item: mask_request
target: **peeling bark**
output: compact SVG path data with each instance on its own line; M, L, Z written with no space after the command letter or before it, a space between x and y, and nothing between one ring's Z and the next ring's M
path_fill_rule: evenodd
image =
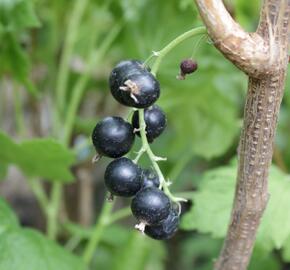
M220 0L196 0L202 18L215 45L228 59L249 76L248 90L244 113L244 123L240 139L238 154L239 161L236 190L230 222L226 238L220 256L215 265L215 270L243 270L247 268L251 255L257 230L268 200L268 171L271 164L273 152L273 145L279 111L284 89L288 62L288 52L290 29L290 0L265 0L262 7L259 26L255 33L247 33L232 19Z

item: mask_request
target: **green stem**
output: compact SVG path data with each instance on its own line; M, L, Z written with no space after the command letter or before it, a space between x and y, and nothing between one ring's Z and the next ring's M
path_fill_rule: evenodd
M171 50L181 43L187 39L197 35L204 34L208 33L207 32L205 27L198 27L193 29L192 29L182 34L176 38L167 45L161 50L157 52L154 52L154 53L157 57L155 62L152 67L152 71L151 71L156 77L156 74L163 59Z
M168 184L164 177L162 172L157 162L159 158L155 156L150 147L146 136L146 124L144 118L144 109L139 109L139 124L141 137L142 143L142 148L147 154L155 170L158 175L160 183L160 188L162 187L165 194L174 202L185 201L181 198L178 198L172 195L168 187Z
M72 252L80 243L82 241L82 237L81 237L78 235L74 235L73 237L69 239L67 243L66 243L64 247L68 250Z
M91 72L97 64L98 61L103 58L105 54L118 34L121 29L121 25L117 24L110 32L105 39L102 44L98 51L94 51L89 55L88 64L86 69L82 75L76 83L72 91L73 94L68 108L65 124L64 131L64 137L63 139L66 144L68 142L73 129L74 121L82 97L87 83L89 79Z
M66 90L68 81L69 73L69 63L72 55L73 49L77 36L79 32L78 29L80 25L80 21L84 12L85 8L87 4L88 0L75 0L75 5L74 3L72 14L70 15L70 19L68 23L68 26L66 38L65 38L63 51L60 63L60 66L57 80L56 89L58 109L61 114L65 104Z
M69 104L64 128L64 134L62 139L63 145L68 145L73 130L74 122L85 88L87 82L89 78L91 72L96 65L99 60L102 59L121 29L122 25L123 24L119 23L113 28L102 43L98 51L94 51L89 54L88 61L88 66L76 83L72 91L72 97ZM48 223L48 236L49 234L53 239L57 233L57 215L60 203L62 191L62 185L59 183L54 183L52 188L51 209L49 218Z
M25 123L23 115L21 100L21 98L18 86L17 87L16 83L13 83L13 87L14 99L13 97L14 106L15 120L18 134L21 135L25 134Z
M51 195L50 206L49 204L48 213L47 232L48 237L51 239L55 239L57 235L58 227L58 221L57 216L61 198L62 192L62 184L58 182L54 183L53 183Z
M109 220L109 216L113 207L113 203L105 201L102 208L101 213L99 217L93 232L92 236L89 241L84 251L83 255L83 259L87 265L88 264L89 264L92 258L98 244L100 240L105 227L108 225Z
M39 179L33 179L27 178L27 181L31 189L40 205L41 208L45 215L49 214L48 213L48 199L44 191Z
M131 213L131 208L129 207L125 207L127 208L123 208L117 211L110 216L108 220L108 224L110 224L115 223L115 222L120 220L121 219L125 218L131 215L132 211Z
M173 168L170 172L168 176L168 179L172 180L171 181L176 179L180 174L184 168L189 162L192 158L193 154L192 151L186 151L180 158Z

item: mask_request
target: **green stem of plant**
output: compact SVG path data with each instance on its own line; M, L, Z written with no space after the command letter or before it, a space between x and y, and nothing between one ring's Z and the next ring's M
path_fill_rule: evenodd
M70 19L68 23L68 27L66 37L64 43L63 53L61 58L59 71L57 80L56 89L58 109L61 114L65 104L66 91L69 74L69 68L70 60L72 55L73 49L77 36L79 32L78 29L80 25L80 21L87 5L88 0L75 0L75 3L73 7L72 14L70 15Z
M47 230L47 234L49 238L54 240L56 238L58 229L58 221L57 217L60 204L60 202L62 194L62 184L58 182L54 183L53 184L51 194L50 205L49 203L48 213Z
M102 43L98 51L93 51L89 54L88 61L88 66L85 71L76 83L72 91L72 97L69 104L64 128L64 134L62 140L63 144L67 146L69 143L70 138L73 130L74 122L85 88L91 72L96 65L99 60L103 57L120 31L123 23L119 23L113 28ZM50 212L51 213L50 217L48 221L48 235L50 235L53 239L57 233L57 215L60 203L62 191L62 185L59 183L54 183L52 187L52 193L51 204L52 204Z
M139 123L141 138L142 142L142 146L141 150L147 153L148 156L155 170L158 175L160 183L160 188L162 187L165 194L174 202L184 201L182 200L184 199L173 196L168 187L168 184L164 177L162 172L157 162L158 157L155 156L150 147L146 136L146 124L144 118L144 109L140 109L138 110L139 116Z
M83 259L86 264L89 264L93 256L95 250L99 242L104 229L108 224L109 220L109 216L113 207L113 203L111 202L104 201L100 216L99 217L93 232L93 234L88 243L84 251L83 255Z
M39 179L33 179L27 178L27 181L31 189L40 205L41 208L45 215L47 215L48 211L48 199L43 189L43 187Z
M23 135L25 132L25 123L23 115L21 100L20 92L19 91L19 87L15 84L17 83L13 83L13 87L14 99L13 98L14 106L15 119L17 130L19 135Z
M98 51L93 51L89 56L88 61L88 65L86 69L82 75L76 83L72 91L73 94L69 105L66 117L65 125L64 130L64 136L63 140L67 143L68 142L73 129L74 121L82 97L87 83L91 73L98 61L102 59L121 29L121 24L117 24L110 32L105 39L102 44Z
M192 151L186 151L179 159L176 163L175 165L170 172L168 176L168 179L172 180L171 181L176 179L180 174L184 168L189 162L192 158L193 154Z
M154 52L154 56L155 54L157 58L152 67L152 71L151 71L156 77L156 74L163 59L171 50L181 43L187 39L197 35L204 34L208 33L207 32L205 27L198 27L193 29L192 29L182 34L176 38L167 45L161 50L157 52Z
M142 147L134 161L137 162L144 152L146 152L155 170L158 175L160 183L160 188L162 187L165 194L174 202L184 201L184 199L176 197L171 193L168 187L169 185L165 179L161 170L157 162L158 158L154 154L151 149L147 140L146 133L145 128L146 130L146 124L144 118L144 109L139 109L139 124L142 143ZM152 67L151 73L156 77L157 72L162 61L166 55L178 45L187 39L200 34L206 34L206 27L197 27L186 32L182 34L176 38L167 45L161 50L152 54L157 57Z
M132 211L131 213L131 208L129 207L125 207L127 208L123 208L119 210L112 214L111 215L108 219L108 224L112 224L119 220L127 217L131 215Z

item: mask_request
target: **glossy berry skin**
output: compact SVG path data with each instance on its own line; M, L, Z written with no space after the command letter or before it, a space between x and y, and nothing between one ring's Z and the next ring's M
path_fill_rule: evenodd
M147 68L143 66L141 62L134 60L127 60L119 63L112 71L110 76L109 81L111 92L117 101L126 106L134 107L139 108L144 108L148 107L154 103L159 97L160 93L160 87L158 82L154 76L149 72Z
M164 130L166 127L166 117L164 113L160 107L156 105L154 105L144 110L144 118L146 125L146 136L149 143L152 143L154 139L158 137ZM139 127L139 116L138 111L135 111L132 118L132 124L133 128L138 129ZM135 133L139 136L140 136L140 132Z
M142 188L150 187L154 187L158 188L160 183L158 175L152 170L151 169L147 169L142 171Z
M123 84L124 80L123 78L127 78L129 75L138 73L142 73L143 68L142 66L142 62L135 60L126 60L120 62L115 66L110 75L109 80L109 84L111 92L114 98L120 103L124 105L129 106L122 96L122 91L118 88Z
M167 218L158 225L154 225L148 226L145 227L145 234L154 239L159 240L163 240L171 238L175 234L178 229L179 221L179 216L176 210L172 209L171 209L169 214Z
M133 199L131 203L131 209L134 216L141 222L148 225L155 225L159 224L169 216L171 205L169 198L164 194L164 192L155 187L146 187L148 188L141 189L136 195Z
M113 160L107 167L105 173L105 184L107 188L111 193L113 195L121 196L126 197L130 197L134 195L141 189L142 183L142 169L131 160L125 157L124 157Z
M122 85L123 89L127 88L127 90L122 90L122 96L126 103L131 107L142 108L146 108L152 105L159 98L160 94L160 87L159 83L153 75L149 71L145 71L141 74L139 73L135 73L127 77L124 81Z
M120 117L113 116L115 117L107 117L100 121L96 126L93 131L92 136L92 140L95 148L99 155L114 158L120 157L129 152L134 142L135 136L133 132L133 128L130 123L126 122L125 120Z

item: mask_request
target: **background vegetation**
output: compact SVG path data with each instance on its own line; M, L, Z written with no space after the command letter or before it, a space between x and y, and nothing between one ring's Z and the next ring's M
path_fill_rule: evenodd
M189 269L203 270L210 269L219 251L226 232L234 191L236 168L236 152L242 118L247 79L216 50L210 40L204 39L197 45L199 38L187 40L170 54L161 65L158 75L162 88L162 93L158 103L166 112L168 119L168 129L152 146L156 154L167 157L168 161L160 164L166 176L173 182L172 190L189 198L191 202L183 205L184 213L178 234L171 241L159 242L146 238L133 230L134 221L130 216L127 208L129 200L116 199L113 213L104 213L103 203L106 193L103 183L103 171L109 160L105 158L95 165L90 164L94 151L90 139L91 131L98 120L107 115L120 115L126 117L128 110L116 102L109 93L107 80L112 67L122 59L146 59L152 52L160 49L178 35L201 24L192 0L171 1L133 0L110 1L92 0L0 0L0 182L0 270L14 270L87 269L81 257L91 236L97 237L97 243L90 269L134 270ZM250 269L261 270L289 269L290 252L290 179L288 174L290 166L290 99L288 82L280 114L279 125L275 146L274 163L270 176L270 201L261 225ZM235 0L226 2L231 14L249 31L255 29L259 12L258 1ZM176 80L181 60L192 56L198 61L199 70L184 81ZM141 141L137 140L135 151L139 149ZM148 161L144 158L140 161L145 167ZM57 243L47 238L55 239L57 234ZM94 230L95 219L98 226Z

